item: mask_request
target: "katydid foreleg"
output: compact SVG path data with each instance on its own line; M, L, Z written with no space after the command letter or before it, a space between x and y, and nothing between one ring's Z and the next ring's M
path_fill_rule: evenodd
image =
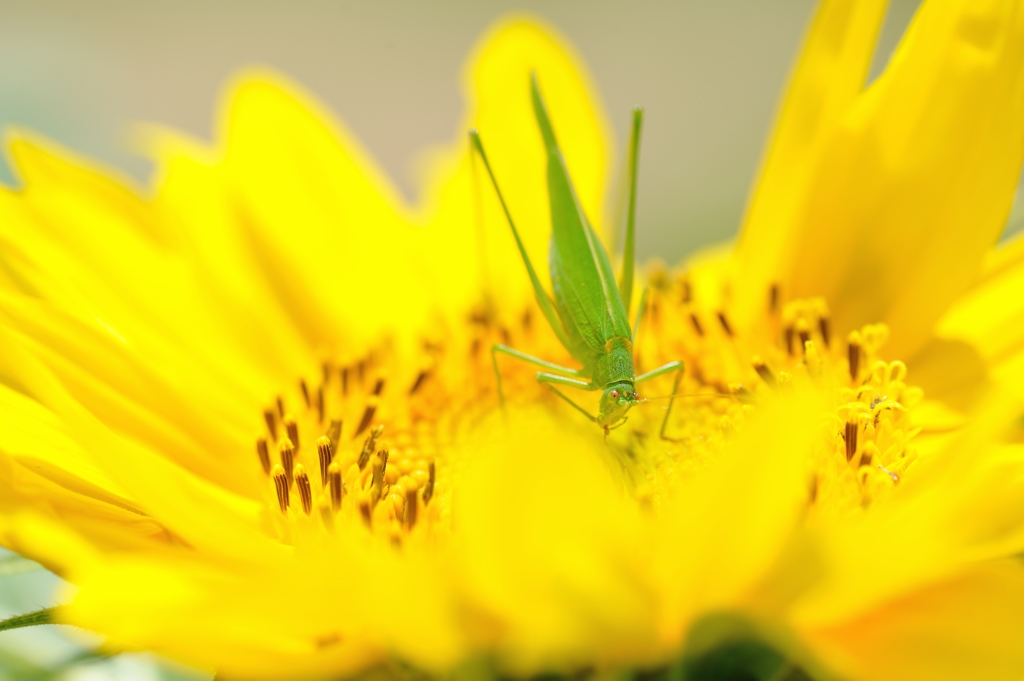
M660 367L640 375L635 379L637 384L672 372L676 372L675 378L668 407L659 433L661 438L665 440L676 441L665 434L674 402L684 370L684 366L683 362L677 360L666 364Z

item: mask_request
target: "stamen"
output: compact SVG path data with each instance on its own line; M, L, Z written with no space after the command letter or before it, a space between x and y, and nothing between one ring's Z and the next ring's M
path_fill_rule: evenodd
M280 396L276 396L276 404L279 417L283 418L285 414L285 408L283 398Z
M779 284L776 283L771 285L769 292L769 311L774 314L778 311L780 295L780 289Z
M298 449L300 446L298 425L294 417L290 414L286 414L282 420L286 430L286 433L294 448Z
M256 444L258 456L265 473L270 474L271 466L268 444L266 438L262 436L258 436Z
M528 307L523 313L521 317L521 325L524 331L528 333L532 328L532 315L531 311Z
M359 504L359 508L361 516L364 522L368 528L372 527L372 519L370 503L364 500Z
M798 329L798 333L800 341L800 348L806 353L807 344L810 339L810 332L805 326L801 325Z
M725 332L730 338L734 336L734 333L726 316L724 311L719 311L717 314L718 319L722 327Z
M353 437L356 437L362 433L371 423L376 411L379 399L377 396L371 396L368 400L358 427Z
M377 441L383 431L383 425L378 425L372 430L370 435L366 439L362 450L357 462L360 470L364 469L370 457L375 451Z
M819 318L819 331L826 349L830 346L830 322L828 317L823 316Z
M275 440L278 438L277 430L277 416L274 411L270 409L267 409L263 411L264 417L270 436Z
M316 399L317 405L317 417L318 423L322 424L325 418L325 410L326 410L324 385L322 384L318 386Z
M334 511L340 510L343 493L343 487L341 470L336 461L332 462L328 467L328 485L330 493L331 507Z
M848 421L845 426L844 440L845 439L846 458L848 462L851 462L857 451L858 429L858 423L855 421Z
M682 293L681 296L681 302L684 304L689 304L692 300L692 286L689 280L683 279L681 282Z
M303 510L307 516L311 514L312 508L312 494L310 482L304 467L301 463L296 465L295 470L295 482L300 498Z
M851 338L848 345L848 359L850 376L852 381L856 382L858 378L861 352L860 344Z
M272 475L279 504L280 511L285 514L290 503L289 495L289 488L288 477L281 465L275 465L273 471Z
M428 504L433 495L435 483L435 461L430 461L428 468L428 482L424 488L423 497L423 501L424 505Z
M346 366L341 368L341 374L342 392L343 396L347 396L349 391L349 367Z
M307 410L312 408L312 404L311 395L309 390L308 385L304 378L300 380L300 387Z
M383 376L379 376L376 381L374 389L372 395L379 396L382 392L385 386L386 378Z
M784 330L784 338L787 354L791 356L794 354L794 341L795 331L792 325L787 325Z
M334 527L334 519L331 505L328 499L322 495L317 497L317 504L323 524L330 531L332 531Z
M777 380L774 374L768 366L756 356L753 361L753 367L759 376L771 387L777 387Z
M419 372L408 393L410 396L415 394L422 386L426 381L430 374L430 372L426 369L424 369Z
M405 499L404 523L407 530L411 530L416 523L418 511L418 497L416 491L411 489L406 491Z
M322 482L323 487L327 485L328 469L332 461L333 455L331 440L327 436L322 436L316 441Z
M692 324L697 335L703 337L704 333L702 326L696 314L691 312L689 316Z
M329 383L332 374L333 368L331 362L327 361L324 361L321 366L322 372L322 383L325 384Z
M367 365L367 361L365 358L358 361L357 366L357 377L358 381L362 384L365 380L365 376Z
M286 474L289 485L289 487L292 481L294 465L294 448L291 441L286 437L280 440L278 444L278 449L282 468Z

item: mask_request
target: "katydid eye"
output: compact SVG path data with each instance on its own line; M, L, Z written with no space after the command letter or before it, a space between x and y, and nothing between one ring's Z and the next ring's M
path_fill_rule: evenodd
M635 391L632 395L632 396L634 400L638 398L638 396L636 392Z
M619 396L619 392L616 390L612 390L610 394L612 398L617 399Z

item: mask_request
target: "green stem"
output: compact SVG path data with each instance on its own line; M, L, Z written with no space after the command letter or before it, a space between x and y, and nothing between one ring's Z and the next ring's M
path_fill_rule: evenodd
M56 607L46 608L30 613L14 616L0 621L0 631L4 631L32 626L55 623L53 616L57 609Z

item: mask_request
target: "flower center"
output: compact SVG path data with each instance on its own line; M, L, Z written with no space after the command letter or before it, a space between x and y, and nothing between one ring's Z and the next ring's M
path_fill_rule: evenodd
M621 464L626 490L643 506L656 512L661 500L673 494L678 482L710 464L767 392L781 390L801 376L815 383L830 397L828 414L807 414L816 423L826 423L821 445L809 462L808 505L817 512L843 512L867 504L893 487L915 459L913 409L922 392L906 384L906 365L877 357L888 331L878 324L849 333L843 342L833 337L827 305L820 299L782 302L777 286L770 291L762 319L749 330L741 332L731 324L727 305L709 304L688 273L652 276L649 305L632 350L637 374L674 360L682 360L686 370L674 396L672 375L636 385L642 401L630 411L625 425L607 435L536 380L536 367L501 354L498 365L508 405L537 404L564 412L565 427L591 430L597 446L606 447ZM462 451L472 427L500 411L491 346L497 342L562 366L576 365L549 330L539 327L530 311L503 316L478 310L468 315L463 327L440 343L424 341L414 352L402 351L385 342L362 357L330 357L316 380L302 379L291 393L278 397L263 413L264 434L256 442L257 460L269 478L266 508L275 534L290 543L298 527L317 525L331 533L339 522L348 523L397 545L416 532L431 533L445 526L450 513L451 473L471 452ZM595 414L598 392L581 392L572 397Z

